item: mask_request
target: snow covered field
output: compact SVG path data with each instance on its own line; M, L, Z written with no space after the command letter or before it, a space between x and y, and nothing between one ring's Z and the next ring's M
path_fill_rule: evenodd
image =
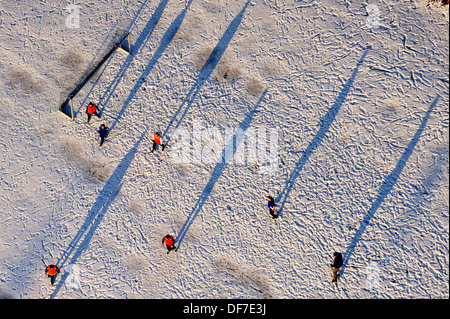
M427 5L426 0L374 1L340 0L121 0L75 1L71 11L67 0L0 0L0 298L449 298L449 6ZM230 128L276 130L278 139L276 168L265 172L263 162L228 163L173 161L176 140L169 141L165 151L151 152L153 133L160 130L166 143L173 132L183 130L194 136L195 125L202 126L203 147L213 139L209 131L224 133ZM118 26L131 32L132 56L118 50L74 98L75 121L58 111L61 93L71 89L85 71L99 58ZM343 252L344 264L338 286L331 284L332 252ZM45 276L41 258L62 268L53 287ZM85 108L89 100L99 104L102 118L86 122ZM167 254L160 242L168 232L176 237L179 251ZM274 222L267 211L266 195L275 197L281 217ZM112 129L103 146L99 149L98 127L103 123ZM68 19L79 13L79 22Z

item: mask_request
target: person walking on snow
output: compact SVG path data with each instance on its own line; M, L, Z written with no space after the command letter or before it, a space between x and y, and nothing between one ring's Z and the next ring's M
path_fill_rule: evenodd
M102 146L103 143L105 138L107 137L108 133L108 128L104 125L106 124L102 124L99 129L98 132L100 136L101 140L100 145L98 146Z
M55 265L48 265L46 269L45 270L45 274L49 277L51 278L51 285L54 285L55 277L58 274L56 273L60 273L60 269Z
M168 248L167 254L169 254L171 250L177 251L177 249L174 245L175 240L173 238L171 235L167 234L162 240L162 247L164 247L164 243L166 244L167 250Z
M331 268L333 268L333 278L332 282L335 283L337 283L337 279L338 273L340 269L343 265L343 258L341 253L335 252L334 251L333 257L334 255L334 260L332 264L330 264Z
M153 153L155 151L157 143L159 145L161 145L161 151L164 151L165 146L161 141L161 136L157 131L154 135L153 144L151 152Z
M279 217L275 214L275 207L276 205L274 200L273 197L269 196L267 198L268 202L269 214L273 217L271 218L275 219Z
M99 119L100 117L100 115L98 113L98 108L94 103L90 102L87 106L86 113L88 117L87 122L89 123L90 120L92 115L96 115Z

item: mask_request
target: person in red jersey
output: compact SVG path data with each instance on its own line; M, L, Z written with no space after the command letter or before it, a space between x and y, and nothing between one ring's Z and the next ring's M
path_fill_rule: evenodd
M165 146L162 142L161 140L161 136L157 131L154 135L153 144L151 152L153 153L155 151L156 147L156 145L161 145L161 151L164 151Z
M167 253L168 255L171 250L177 251L177 249L174 244L175 242L175 241L171 235L167 234L162 240L162 247L164 247L164 243L166 246L168 250Z
M45 274L49 277L51 278L51 284L54 285L55 278L58 273L60 273L60 269L55 265L48 265L46 269L45 270Z

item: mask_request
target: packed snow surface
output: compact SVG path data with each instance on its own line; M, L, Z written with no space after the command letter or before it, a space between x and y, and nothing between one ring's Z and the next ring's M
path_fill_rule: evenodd
M74 2L56 0L0 1L0 298L449 298L449 15L448 6L427 5L427 1L287 0L81 0ZM73 99L75 121L58 111L62 98L104 54L118 28L130 32L132 55L118 49ZM257 144L258 155L267 151L266 158L247 156L244 162L238 147L256 145L248 138L230 145L225 133L235 129L266 133L266 143ZM343 252L344 262L337 286L331 283L332 253ZM44 275L44 263L55 263L62 269L53 287ZM179 251L168 254L160 241L168 233L174 236ZM87 123L86 104L91 101L99 105L101 116ZM150 153L154 132L160 131L167 148ZM274 196L280 218L273 220L267 210L267 195ZM111 129L101 148L97 131L103 122ZM184 157L174 156L181 144L188 148Z

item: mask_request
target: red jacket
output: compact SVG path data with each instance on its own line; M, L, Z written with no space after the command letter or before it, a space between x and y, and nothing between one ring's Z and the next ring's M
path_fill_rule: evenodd
M46 270L47 270L48 275L54 276L55 275L59 272L59 268L55 265L49 265Z
M172 236L171 236L168 238L164 237L163 240L167 246L170 246L174 244L174 241Z
M96 105L94 104L89 104L87 107L87 113L90 114L94 114L96 110Z
M155 143L160 144L161 144L161 136L159 134L155 133L154 135L154 139Z

